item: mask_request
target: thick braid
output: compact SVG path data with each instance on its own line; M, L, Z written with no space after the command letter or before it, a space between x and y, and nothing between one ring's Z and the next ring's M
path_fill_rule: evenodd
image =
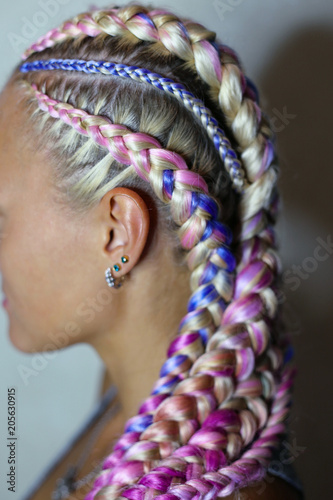
M244 223L241 239L249 239L266 227L266 216L262 209L270 209L271 197L277 178L276 170L271 165L274 155L274 148L271 139L273 135L256 101L257 97L249 80L244 76L238 57L231 48L215 42L216 34L189 20L182 21L172 13L162 9L150 11L139 4L112 9L81 14L63 23L59 28L52 30L34 44L24 53L23 58L27 58L31 53L41 51L69 38L79 38L83 36L95 37L103 34L126 37L135 44L144 41L155 43L155 50L169 51L187 63L209 85L211 97L216 100L225 114L239 144L247 179L252 183L245 191L240 203L239 211Z
M150 496L168 499L198 496L210 491L211 497L224 496L262 476L271 452L285 426L294 371L283 365L283 353L276 340L270 336L277 310L274 282L281 268L275 249L275 235L271 223L275 222L278 197L275 187L277 173L271 162L274 158L273 135L257 103L254 91L242 73L239 62L232 50L214 42L215 34L190 21L181 22L177 17L164 11L149 11L140 5L81 15L39 40L26 55L52 46L69 38L104 34L124 36L135 44L142 40L156 44L156 51L169 51L185 61L209 85L211 97L218 103L238 144L245 173L251 184L244 191L239 203L241 225L236 240L238 246L235 259L228 248L231 242L231 232L218 221L220 215L218 203L209 195L205 181L189 170L179 155L162 149L158 141L142 133L132 134L126 127L109 123L101 117L87 117L82 110L72 110L70 105L53 101L41 93L37 94L42 108L108 149L120 163L133 166L137 174L150 183L159 199L170 204L173 219L180 227L178 233L183 248L189 250L187 262L191 271L191 287L193 292L188 305L188 313L181 322L178 335L169 348L168 356L151 396L142 405L137 416L126 424L125 432L104 464L105 469L97 479L89 500L105 493L108 498L123 497L139 499ZM232 274L234 268L236 272L235 283Z
M119 487L128 485L144 474L148 459L152 465L159 460L157 469L142 477L136 490L122 491L122 495L132 498L144 495L143 487L155 490L157 482L161 486L161 474L164 478L163 490L170 487L173 476L171 463L178 470L182 462L183 473L179 476L187 480L186 487L201 483L200 488L212 486L224 496L247 482L249 477L258 478L263 471L258 456L265 458L268 446L272 443L272 427L275 433L280 430L289 398L286 388L289 382L288 377L273 406L278 410L270 415L270 422L257 399L252 397L262 394L262 385L259 378L248 378L253 370L254 357L250 363L247 357L251 351L247 346L237 350L223 346L200 357L203 348L197 346L206 343L208 337L193 334L193 327L190 334L181 333L170 346L169 352L170 358L161 370L162 380L166 373L170 376L170 365L177 370L172 373L173 385L177 379L173 397L168 396L170 386L160 392L161 385L160 380L156 385L152 396L140 408L139 415L127 423L125 433L115 447L115 451L105 462L104 467L112 467L112 471L104 471L96 481L95 488L87 498L93 498L102 486L106 486L110 497L118 494ZM163 186L162 192L156 193L163 201L172 203L173 195L179 203L179 193L184 193L185 203L182 207L183 221L177 217L179 225L184 225L188 218L208 208L208 212L203 212L204 220L213 222L218 212L212 200L208 203L207 186L201 177L187 170L186 165L179 155L162 150L157 140L144 134L133 134L126 127L113 124L102 117L90 116L82 110L75 109L69 104L59 103L38 91L33 84L41 108L70 125L83 135L89 135L99 144L107 148L116 159L126 165L131 164L140 176L155 186ZM260 428L266 424L266 432L259 437L257 454L252 446L249 458L243 457L236 468L226 466L229 460L238 456L241 448L252 440L256 429L256 422L250 411L243 407L237 408L237 397L250 393L258 412ZM215 220L216 227L221 231L213 231L214 238L207 237L207 224L196 224L202 240L209 242L209 252L216 268L218 261L213 258L222 248L224 257L223 268L229 263L229 271L234 269L234 263L223 244L230 243L230 232ZM186 232L179 232L182 245L189 250L199 240ZM229 400L233 387L232 374L238 379L235 397L237 412L233 411ZM200 294L199 312L209 295L214 298L211 282L206 292ZM163 177L163 183L152 181L154 170ZM194 293L189 302L189 310L193 309ZM180 364L187 364L185 373L179 370ZM179 382L186 374L192 364L190 375L184 380ZM241 470L245 462L248 466L245 474ZM263 306L258 301L256 315ZM200 471L203 478L194 481ZM193 470L193 460L200 463ZM246 306L243 312L243 322L246 318ZM160 461L166 456L167 466ZM220 469L217 479L213 475ZM184 206L191 212L185 214ZM229 323L225 314L224 323ZM190 191L192 200L187 199ZM175 177L171 182L170 173ZM239 431L242 439L237 439Z

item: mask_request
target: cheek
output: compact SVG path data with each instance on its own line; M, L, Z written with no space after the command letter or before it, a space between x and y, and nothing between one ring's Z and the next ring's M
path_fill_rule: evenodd
M43 267L43 263L32 241L27 240L25 230L18 234L13 230L8 237L2 242L0 252L1 264L3 276L3 289L8 299L8 303L6 310L8 314L9 324L9 337L13 344L19 349L28 352L37 344L43 330L42 320L44 315L47 315L48 309L46 300L47 294L40 293L44 290L47 282L44 276Z
M100 325L104 325L110 305L104 291L110 291L105 281L104 270L98 270L98 266L94 259L94 246L91 242L91 231L88 226L78 226L69 220L59 219L34 206L36 213L41 214L37 219L33 213L24 212L23 217L16 217L18 223L12 227L9 234L0 247L0 264L3 269L3 288L9 300L8 313L10 324L10 339L17 348L25 352L42 351L46 345L54 344L56 348L64 347L81 341ZM59 344L53 339L58 339Z
M40 349L49 342L52 335L63 328L70 313L68 288L75 277L70 274L75 272L73 255L68 255L69 249L64 247L53 232L56 228L46 228L41 225L30 228L27 224L18 230L14 227L1 243L0 250L0 259L3 276L3 289L8 299L9 336L13 344L19 349L26 352Z
M40 245L40 236L35 229L30 232L27 226L22 230L17 231L14 227L1 246L1 261L5 280L8 284L8 296L19 301L20 307L24 307L35 298L40 301L44 294L46 284L51 281L47 279L46 247Z

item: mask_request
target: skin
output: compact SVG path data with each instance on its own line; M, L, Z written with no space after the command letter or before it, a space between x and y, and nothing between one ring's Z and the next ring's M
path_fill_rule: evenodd
M112 383L117 385L122 408L115 418L105 428L92 451L82 472L82 476L91 470L91 464L101 459L110 450L108 444L122 432L125 421L136 413L140 402L147 397L159 375L160 368L166 358L166 351L171 339L176 333L180 321L186 313L188 300L191 294L188 269L175 268L170 245L159 234L147 253L143 254L150 231L154 230L146 203L135 191L118 187L106 193L98 205L83 217L76 214L70 217L65 209L55 201L49 166L45 156L35 148L32 139L25 141L24 115L17 103L17 95L9 83L0 95L0 270L2 275L3 291L8 300L9 336L12 343L19 350L28 353L56 350L59 346L54 339L61 338L65 346L83 342L89 343L99 354L105 365L105 388ZM63 474L67 464L78 456L89 435L88 431L43 486L34 499L50 497L56 478ZM283 498L298 499L294 489L275 477L259 498ZM110 289L105 282L105 270L117 263L123 266L116 276L128 275L121 289ZM102 290L108 294L108 304L103 306L98 299ZM243 488L248 498L254 498L254 488ZM129 263L121 264L121 255L129 255ZM76 498L84 498L77 492ZM239 498L232 495L224 498Z

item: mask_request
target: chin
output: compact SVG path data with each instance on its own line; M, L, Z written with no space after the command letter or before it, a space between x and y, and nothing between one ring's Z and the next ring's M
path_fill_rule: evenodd
M23 353L29 354L34 353L39 350L39 346L37 345L35 340L30 337L28 332L23 329L12 327L12 325L10 324L8 333L9 339L14 348L18 350Z

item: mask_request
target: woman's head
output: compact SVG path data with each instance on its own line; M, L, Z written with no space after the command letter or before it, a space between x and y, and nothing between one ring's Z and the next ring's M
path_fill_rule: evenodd
M24 169L35 189L39 188L42 194L34 193L34 199L41 201L43 197L49 201L47 209L58 215L58 224L50 224L51 214L44 210L42 219L36 206L30 204L31 210L39 222L38 227L51 249L39 246L44 258L37 261L46 263L42 271L46 284L37 275L37 267L31 263L23 269L34 269L35 277L23 279L22 283L31 283L25 292L40 306L35 308L24 296L24 304L31 317L34 310L40 321L44 317L44 322L40 323L43 333L60 329L62 324L51 321L53 315L64 324L73 318L74 306L83 302L82 292L97 295L87 269L84 274L75 255L84 248L88 250L90 242L92 251L96 251L96 244L92 237L93 232L88 222L104 195L115 186L129 187L144 199L149 210L151 222L148 238L149 249L158 237L175 250L175 265L183 264L185 254L176 233L178 227L170 214L170 207L162 199L161 172L151 171L151 182L158 190L158 198L154 188L131 168L117 161L108 150L38 107L29 83L34 84L47 95L59 101L84 110L91 115L98 115L129 128L129 131L146 133L157 139L163 147L181 155L191 169L204 177L210 192L223 205L222 218L227 222L234 210L236 194L230 187L231 182L214 146L198 121L175 97L151 85L119 77L100 74L85 74L58 70L22 73L17 70L3 94L3 118L7 133L13 136L13 146L18 145L20 155L32 169ZM152 47L142 50L141 44L133 49L133 43L119 38L107 37L101 50L101 38L85 38L78 47L71 39L63 45L48 49L48 57L53 58L102 59L138 65L183 82L200 97L204 97L205 86L195 75L180 59L169 54L162 55ZM35 337L40 330L35 322L30 326L34 336L22 335L30 323L25 315L18 326L21 338L13 337L14 343L23 350L41 349L42 345ZM62 287L71 297L61 303L66 307L63 318L59 313L63 308L55 307L54 298L63 299ZM24 227L37 247L39 240L34 219L31 226ZM5 290L11 299L9 306L14 305L14 290L18 293L17 284L11 291L5 282ZM17 116L17 124L8 127L8 117ZM54 261L45 259L53 253L62 269L58 269ZM18 126L24 144L15 142ZM130 263L123 272L129 271L135 263L132 251ZM56 279L48 280L48 269L52 269ZM44 302L50 295L54 297L50 303L50 311ZM29 61L40 59L40 53L30 55ZM81 278L73 275L75 261ZM38 187L44 178L52 192L44 186ZM69 339L69 343L83 338L78 335ZM13 252L9 252L14 263L17 258ZM4 266L4 281L6 281L6 270L11 266ZM93 266L91 270L96 279L98 274ZM220 112L215 110L217 115L225 126ZM10 326L14 335L14 316ZM215 107L209 98L205 97L210 106ZM35 285L40 292L31 293ZM41 311L48 311L47 317L41 315ZM75 294L75 285L81 293ZM17 310L23 311L21 302ZM25 188L26 195L33 193ZM74 242L82 246L76 249ZM62 246L59 251L55 242ZM16 175L13 180L23 178ZM52 229L56 233L47 235ZM66 268L65 259L71 271ZM45 219L47 227L42 224Z
M81 297L86 281L97 294L102 270L94 267L94 250L103 251L97 263L111 265L125 253L130 257L128 270L143 274L146 260L160 263L161 253L172 254L172 271L188 269L192 294L177 336L171 343L167 360L151 395L130 422L104 467L112 469L96 481L95 493L105 484L111 497L143 498L146 488L155 495L169 493L167 499L182 497L184 489L190 494L213 487L215 493L229 491L262 473L260 447L267 448L273 436L283 429L290 380L278 391L290 374L283 370L283 346L276 329L278 308L277 285L279 267L273 228L278 201L271 128L259 107L253 85L245 76L233 50L216 42L214 33L193 22L183 21L169 13L134 5L82 15L53 31L26 53L28 63L53 59L74 60L73 72L62 69L21 72L18 67L1 97L6 119L17 98L17 115L13 114L7 141L14 143L6 163L20 153L12 127L22 130L27 181L15 178L17 200L21 191L28 191L28 227L33 228L41 209L47 231L27 238L31 260L40 256L37 273L31 263L26 278L34 278L31 303L26 288L16 300L26 315L20 315L21 326L30 313L22 303L24 297L38 314L52 307L38 287L54 263L55 280L47 295L58 289L63 321L68 321L70 311ZM77 60L105 61L143 68L155 75L156 88L148 80L75 71ZM1 263L9 295L20 289L20 273L13 268L18 255L11 234L4 240ZM254 456L233 464L238 475L228 475L225 465L237 460L256 436L262 439ZM177 97L161 87L165 78L184 85L192 95ZM245 171L246 183L237 188L237 161ZM121 302L121 289L116 291L109 311ZM39 349L42 341L32 338L31 345ZM275 404L278 409L277 417L269 418ZM86 260L89 264L84 276L79 277ZM215 121L210 119L204 107L211 109ZM109 216L109 206L114 208L115 219ZM240 473L239 465L246 463L245 473ZM75 255L85 242L79 260ZM120 242L121 253L111 243ZM21 165L18 161L14 170L19 174ZM117 187L129 188L129 192L117 191ZM199 476L197 485L190 481ZM16 213L23 209L16 203ZM49 324L46 318L40 329ZM182 89L171 87L176 94ZM129 490L127 486L141 482ZM109 238L112 229L115 239Z
M128 321L134 314L134 307L127 308L125 301L137 303L138 282L141 290L150 293L157 278L167 291L166 281L186 279L185 300L189 295L188 270L167 235L167 230L162 228L151 194L138 189L119 187L108 189L92 207L86 208L82 202L81 209L71 206L64 198L68 193L63 192L60 201L59 186L54 179L53 162L48 146L38 144L38 132L28 132L30 115L21 103L15 86L9 84L0 95L0 139L1 231L2 239L0 253L3 289L9 301L7 307L10 320L10 339L16 347L25 352L50 350L87 340L93 335L121 330L120 326L124 308ZM106 286L104 275L106 268L118 262L121 268L114 276L123 275L126 279L126 287L116 292ZM131 255L126 265L121 263L121 257L127 254ZM155 286L152 298L158 292ZM181 284L179 293L185 289Z
M107 266L120 261L122 254L131 253L131 260L127 265L128 272L140 257L148 240L149 230L149 217L146 206L140 195L131 190L116 188L105 194L96 208L88 210L84 215L59 203L58 194L52 180L50 161L45 151L37 148L33 133L27 134L28 116L17 103L17 91L11 86L6 86L0 97L0 150L1 244L0 255L3 289L7 297L11 340L19 349L29 352L36 350L52 350L60 346L55 340L61 331L67 338L67 342L60 342L61 347L82 340L102 327L107 327L107 320L112 313L112 326L116 326L116 296L110 304L113 292L105 289L104 272ZM93 318L87 314L94 300L110 303L108 309Z
M155 137L164 147L181 155L192 170L204 175L210 191L221 201L226 200L222 218L227 219L233 211L235 195L226 174L218 184L215 179L224 172L216 151L191 113L174 97L148 84L100 74L69 73L61 71L23 73L16 71L2 94L2 140L4 145L2 162L4 174L11 177L11 184L23 191L15 196L9 195L7 181L3 180L4 196L10 197L13 205L16 199L20 216L17 224L20 237L25 249L19 260L13 249L5 247L20 241L14 229L12 208L7 220L10 225L10 236L3 245L3 268L4 290L10 299L9 308L12 313L11 330L13 343L22 350L40 350L49 337L38 339L38 332L58 331L64 323L78 319L72 313L84 300L83 293L96 296L96 286L102 287L99 278L103 276L103 267L98 272L93 257L97 246L93 234L101 198L116 186L128 187L145 201L149 212L149 232L139 247L152 258L152 250L158 240L163 240L163 252L168 245L174 249L175 265L185 266L183 251L176 233L177 226L170 215L170 207L158 197L149 183L136 174L135 170L117 161L105 147L82 135L59 119L54 118L40 109L29 84L34 83L50 97L84 110L91 115L99 115L134 132L139 131ZM140 64L162 72L167 77L186 79L191 87L193 72L183 69L184 64L176 58L162 57L152 50L133 49L133 44L109 37L100 49L101 42L98 38L84 39L80 47L74 49L72 41L48 50L50 58L62 57L67 59L75 54L80 59L101 59ZM19 283L11 283L12 277L10 270L16 270L26 295L19 297ZM161 172L151 173L151 182L155 184L161 194ZM130 262L118 275L129 270L136 264L132 250ZM67 344L83 339L81 335L73 335ZM32 199L23 207L21 200L23 195ZM120 260L109 253L110 265ZM40 58L37 53L30 56L29 62ZM87 268L86 262L94 262L93 266ZM37 321L31 321L35 310ZM91 255L84 255L83 251L92 251ZM22 241L26 232L29 241ZM15 166L23 172L14 173ZM105 227L104 239L109 236ZM104 325L106 318L99 316ZM32 256L28 251L31 242ZM62 304L56 305L57 297ZM14 315L20 311L20 318Z

